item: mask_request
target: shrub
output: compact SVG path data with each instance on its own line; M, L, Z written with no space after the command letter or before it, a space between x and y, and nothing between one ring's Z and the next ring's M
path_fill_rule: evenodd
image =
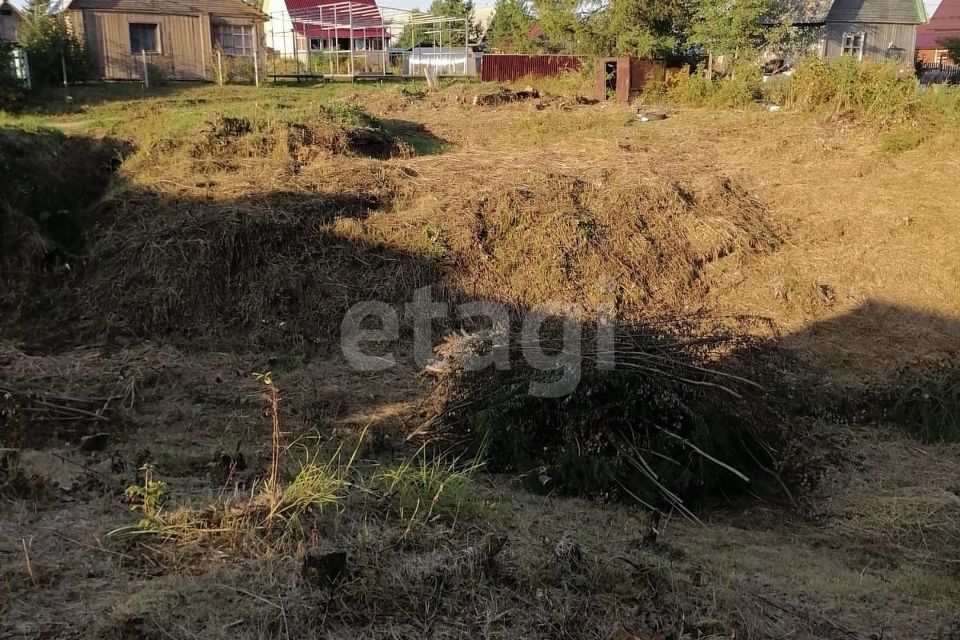
M162 86L166 84L168 80L168 74L166 69L162 66L151 63L147 65L147 72L150 86Z
M924 135L920 130L914 129L898 129L893 131L886 133L880 138L880 145L883 150L892 154L898 154L915 149L923 143L924 139Z
M674 83L670 84L660 82L652 83L645 89L645 95L652 100L658 100L694 106L733 107L742 107L753 103L762 96L759 70L750 64L740 63L729 74L712 80L706 78L702 71L689 75L681 75Z
M840 58L831 60L816 58L805 59L798 67L794 76L785 91L784 102L791 107L803 110L830 110L838 113L846 112L893 121L904 121L914 113L919 100L918 83L913 77L903 77L898 63L881 64L869 61L861 62L850 56Z
M223 82L227 84L254 84L255 72L252 58L230 56L222 55L223 73Z
M824 112L847 115L889 126L908 124L934 126L958 122L960 114L960 91L953 87L923 87L913 75L904 74L898 63L859 62L851 57L829 60L810 58L800 63L791 81L770 86L767 95L772 99L794 110ZM895 152L918 146L923 140L916 133L909 135L899 135L889 143Z
M28 16L21 24L21 39L23 47L27 51L33 83L37 86L42 85L56 85L63 82L63 69L65 65L68 82L87 81L93 76L91 59L83 42L72 33L63 16L37 12Z
M0 42L0 110L17 111L22 105L25 93L21 84L17 78L13 66L13 46L7 43Z

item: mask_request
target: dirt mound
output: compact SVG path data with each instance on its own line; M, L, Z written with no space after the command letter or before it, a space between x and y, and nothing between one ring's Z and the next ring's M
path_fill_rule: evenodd
M412 165L416 176L398 213L372 217L367 224L384 236L442 258L451 288L479 297L507 301L523 308L549 302L569 303L591 316L602 308L611 308L631 319L650 312L685 313L699 309L709 285L708 272L736 267L743 259L774 250L781 242L780 233L761 202L715 171L677 164L678 159L656 154L630 153L625 163L585 153L580 157L555 158L541 153L512 157L488 157L472 154L445 158L441 176L426 160Z
M734 268L754 254L772 251L781 240L762 203L714 172L679 173L662 158L648 157L643 164L618 166L581 164L579 171L559 161L541 167L522 157L519 171L472 156L470 166L457 174L463 156L444 156L447 170L437 172L431 158L384 163L343 158L341 171L355 175L348 191L327 193L281 192L218 201L134 191L109 203L114 224L101 232L89 275L80 287L81 309L98 329L141 336L159 335L204 336L253 347L303 341L328 346L335 344L343 312L359 300L407 301L415 287L436 283L451 296L502 301L521 309L545 303L568 303L587 316L614 309L626 322L661 314L684 314L700 310L713 271ZM303 176L329 163L306 164Z
M155 193L134 191L111 203L114 224L103 231L94 249L95 259L79 285L78 304L91 331L140 336L164 335L184 339L202 338L220 346L248 349L308 343L326 347L335 344L343 314L353 303L372 297L406 299L410 291L437 278L434 266L378 245L344 239L330 228L338 219L362 216L374 203L367 194L332 194L276 193L227 201L175 198Z
M0 129L0 170L4 183L0 198L0 306L19 303L23 288L50 271L65 269L84 248L84 230L90 223L88 207L99 199L106 189L126 150L124 146L113 140L66 136L54 130L29 131L18 129Z
M291 122L280 118L254 122L249 119L220 115L204 124L199 131L191 150L192 156L200 162L211 162L221 166L232 158L243 157L259 158L288 156L296 165L303 165L320 154L350 155L383 159L410 154L409 146L402 139L384 130L376 120L357 110L334 109L327 106L303 122Z

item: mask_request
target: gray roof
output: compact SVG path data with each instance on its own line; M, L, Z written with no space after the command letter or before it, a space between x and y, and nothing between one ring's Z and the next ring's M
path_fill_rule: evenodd
M795 25L813 25L834 22L887 23L900 24L919 24L926 21L926 14L921 0L782 0L781 17Z
M784 19L798 25L807 24L819 24L825 22L828 14L834 3L834 0L783 0L783 9L781 14Z
M76 10L85 9L138 13L194 14L207 13L216 15L239 16L264 19L268 17L255 7L242 0L73 0L65 3L64 9L72 9Z

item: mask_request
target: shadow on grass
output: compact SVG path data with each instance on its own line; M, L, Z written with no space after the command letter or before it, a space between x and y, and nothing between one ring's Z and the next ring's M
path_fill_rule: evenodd
M20 114L25 115L54 116L76 113L87 107L95 107L114 102L126 102L144 99L166 98L188 93L196 89L209 86L207 83L193 82L171 83L145 88L141 82L124 82L108 83L104 82L74 85L67 87L50 87L40 88L31 94Z
M452 146L450 142L436 135L420 123L396 119L379 119L380 126L389 134L406 142L414 151L418 155L439 155L449 150Z

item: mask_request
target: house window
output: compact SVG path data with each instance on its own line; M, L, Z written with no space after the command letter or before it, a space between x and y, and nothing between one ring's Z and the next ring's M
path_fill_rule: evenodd
M136 54L143 53L159 53L158 24L134 23L130 23L129 28L131 51Z
M222 25L215 26L214 39L215 43L218 44L223 54L231 56L252 56L254 51L254 44L253 27L249 25Z
M12 10L10 9L0 9L0 15L7 16L12 16L13 14Z
M862 59L864 48L865 35L862 31L858 33L844 33L842 45L842 55L855 55L858 59Z

